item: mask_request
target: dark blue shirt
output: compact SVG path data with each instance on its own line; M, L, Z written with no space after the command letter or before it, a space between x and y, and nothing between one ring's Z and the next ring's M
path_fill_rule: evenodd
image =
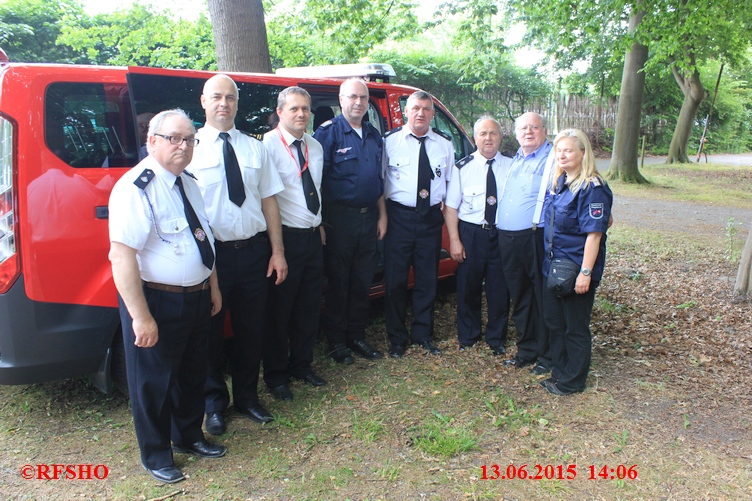
M383 193L382 164L382 138L377 129L367 121L363 122L362 137L352 128L343 115L339 115L332 120L320 126L314 133L314 138L320 142L323 148L324 158L322 185L322 203L336 203L354 207L374 207Z
M576 263L582 265L587 234L593 232L602 232L598 254L592 272L592 280L597 282L601 280L604 268L606 249L606 236L613 200L613 196L609 187L595 178L586 187L573 194L569 189L569 185L565 185L566 176L562 175L558 181L558 189L556 193L547 193L543 209L545 224L544 236L546 249L542 272L547 277L550 263L549 241L553 225L553 257L570 259ZM552 205L554 217L552 226Z

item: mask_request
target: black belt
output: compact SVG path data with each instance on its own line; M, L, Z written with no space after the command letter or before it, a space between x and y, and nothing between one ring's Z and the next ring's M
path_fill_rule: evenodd
M215 240L215 245L221 247L230 247L236 249L246 247L253 244L260 243L269 242L266 231L258 233L249 239L232 241L223 241Z
M480 228L481 229L489 231L493 230L497 230L496 226L487 223L483 223L479 224L467 222L468 221L459 220L460 222L464 224L469 225Z
M210 288L209 281L208 279L196 285L187 287L170 285L152 282L143 281L143 286L152 289L162 291L177 293L191 293L205 290Z
M394 207L414 212L418 211L417 207L409 206L402 204L391 199L387 199L387 203L391 204ZM431 209L440 208L440 203L437 204L433 205L429 208Z
M302 233L306 234L315 232L320 228L318 227L320 226L303 228L291 227L283 225L282 228L283 232L294 233Z
M534 229L530 228L528 229L513 231L504 230L498 229L499 233L506 236L516 237L517 236L523 236L533 234L537 231Z
M353 207L341 204L335 203L331 203L333 204L328 204L327 208L330 210L338 210L348 212L361 213L361 214L369 212L375 210L377 206L357 207Z

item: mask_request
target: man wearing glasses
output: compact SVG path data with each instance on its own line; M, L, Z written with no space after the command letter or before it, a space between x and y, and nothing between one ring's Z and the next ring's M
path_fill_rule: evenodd
M324 158L322 188L323 220L326 228L325 267L328 283L326 294L326 310L323 316L323 328L328 340L331 358L338 363L350 364L354 362L350 352L367 359L380 359L382 355L365 341L365 332L369 311L369 294L374 272L378 240L383 239L388 227L383 195L382 162L382 141L380 133L366 118L369 106L369 91L363 80L352 78L341 83L339 99L342 114L320 126L313 136L322 144Z
M542 280L541 270L543 258L544 245L540 196L542 183L544 191L547 184L544 173L551 146L547 139L546 121L539 114L530 112L522 115L515 121L516 137L520 146L512 162L508 175L497 179L498 206L497 225L499 232L499 245L502 257L502 266L513 304L513 317L517 333L517 354L504 362L505 366L520 368L533 365L532 372L539 375L550 371L551 363L549 349L548 332L543 321L541 308Z
M222 304L215 268L214 240L200 192L192 175L184 170L191 160L197 141L192 122L182 110L168 110L157 114L150 122L147 145L150 155L123 176L112 189L109 204L110 260L118 297L134 426L141 454L142 466L157 480L167 483L179 482L185 478L173 462L173 452L190 453L203 457L222 457L227 448L206 441L201 428L204 410L203 390L207 367L205 356L212 315L216 315Z
M229 308L233 334L228 351L231 374L234 408L240 414L260 423L272 422L272 416L260 403L257 390L262 352L269 277L278 285L285 280L287 273L278 204L275 195L285 188L262 142L239 131L235 126L239 95L235 82L228 75L215 75L205 82L201 102L206 114L206 124L196 133L202 144L196 149L191 167L197 178L216 240L218 280L223 299L223 309L214 317L208 353L209 371L205 388L206 410L206 430L215 436L226 432L225 415L230 399L224 376L226 365L223 354L225 314Z

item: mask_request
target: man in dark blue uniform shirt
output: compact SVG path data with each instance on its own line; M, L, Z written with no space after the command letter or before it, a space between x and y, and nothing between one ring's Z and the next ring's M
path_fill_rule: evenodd
M357 355L369 359L379 359L382 355L365 341L365 331L369 310L369 292L373 277L377 248L377 239L381 240L386 233L387 221L383 195L382 160L382 139L377 129L364 118L368 110L369 96L368 88L361 79L347 79L341 86L339 98L342 114L321 125L313 137L323 145L324 161L322 185L323 219L327 234L325 250L325 266L328 283L326 295L326 310L323 316L323 326L329 345L331 357L338 363L353 364L350 349Z

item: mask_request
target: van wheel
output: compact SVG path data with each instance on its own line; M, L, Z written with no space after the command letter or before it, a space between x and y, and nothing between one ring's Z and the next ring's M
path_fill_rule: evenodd
M121 329L119 328L113 341L112 350L111 374L114 386L123 394L127 397L129 396L124 347L122 333Z

